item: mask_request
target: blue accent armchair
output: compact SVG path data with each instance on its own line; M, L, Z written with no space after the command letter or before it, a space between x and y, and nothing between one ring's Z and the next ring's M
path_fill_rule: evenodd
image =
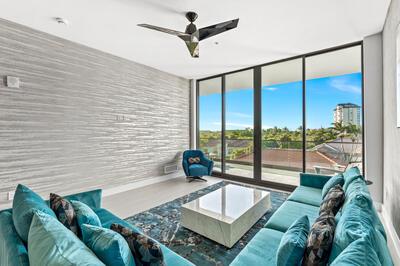
M206 181L206 180L200 177L207 175L211 175L213 168L214 162L205 157L204 153L200 150L188 150L183 153L183 159L182 163L183 169L187 177L187 178L191 178L191 181L196 180L201 180ZM199 157L200 159L200 163L190 164L187 160L192 157Z

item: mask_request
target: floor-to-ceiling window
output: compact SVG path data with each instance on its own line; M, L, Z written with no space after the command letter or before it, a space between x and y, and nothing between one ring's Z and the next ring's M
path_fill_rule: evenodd
M362 168L363 151L362 98L362 43L345 46L308 54L243 70L224 74L211 78L198 80L198 117L199 123L198 128L199 148L204 150L216 163L215 171L226 177L234 177L253 178L261 183L270 182L294 186L299 185L299 172L305 172L331 174L341 171L348 165L355 164Z
M224 172L228 174L246 177L249 178L253 178L253 137L254 133L253 124L254 121L253 116L254 111L253 108L254 97L253 82L253 69L230 74L225 76L225 161Z
M362 73L361 46L356 46L348 48L311 56L306 58L306 123L307 127L306 134L306 172L329 173L343 170L347 165L352 164L362 167Z
M222 81L221 76L217 78L209 79L199 83L198 90L198 119L199 123L198 126L199 130L198 143L198 148L202 150L205 154L208 157L214 161L214 170L221 173L222 143L221 139L222 137L222 87L221 83Z
M262 179L269 181L294 185L298 185L299 181L298 174L303 171L303 136L302 132L303 120L302 114L303 106L302 65L302 59L300 58L262 67L262 91L261 95L262 117Z

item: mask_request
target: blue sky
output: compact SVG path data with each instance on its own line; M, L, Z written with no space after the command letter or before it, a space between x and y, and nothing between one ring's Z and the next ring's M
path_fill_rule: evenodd
M306 87L307 127L311 128L330 127L333 120L333 109L340 103L354 103L361 106L361 97L362 77L361 73L354 73L345 75L311 80L307 80ZM302 125L302 86L301 82L294 82L290 83L262 87L262 127L267 128L276 126L281 128L286 126L290 129L295 129ZM244 129L248 127L252 127L253 121L253 89L244 89L242 90L237 90L226 93L226 129ZM221 94L212 94L200 97L200 130L220 130L221 126Z

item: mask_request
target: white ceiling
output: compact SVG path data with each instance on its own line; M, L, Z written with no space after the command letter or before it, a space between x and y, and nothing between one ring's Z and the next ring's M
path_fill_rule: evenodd
M229 71L347 43L360 40L364 37L381 31L383 26L390 0L233 0L124 0L1 0L0 17L79 43L165 71L187 78L197 78ZM191 58L183 41L176 37L135 26L139 23L147 23L183 31L188 23L183 13L190 10L196 11L199 15L196 25L202 27L240 17L238 28L217 36L205 40L200 43L200 58ZM69 26L59 25L52 19L55 17L63 17L70 21Z

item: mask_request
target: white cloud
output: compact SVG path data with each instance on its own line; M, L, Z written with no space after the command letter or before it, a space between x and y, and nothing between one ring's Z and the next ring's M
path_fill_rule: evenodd
M253 116L248 114L237 112L228 112L227 115L230 115L242 118L252 118Z
M349 84L349 80L346 78L335 78L330 80L330 85L338 90L351 93L357 93L357 94L361 93L361 88L362 87L351 84Z
M279 89L276 87L264 87L261 89L271 91L275 91Z

